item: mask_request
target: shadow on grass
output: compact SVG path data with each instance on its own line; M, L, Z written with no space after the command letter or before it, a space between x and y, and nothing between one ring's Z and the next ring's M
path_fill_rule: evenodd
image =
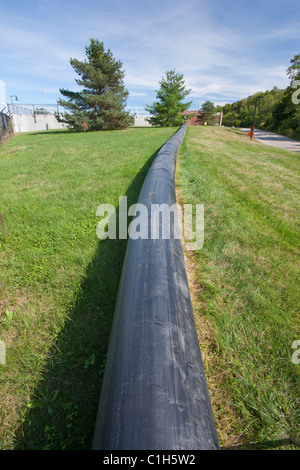
M46 135L55 135L78 134L83 133L83 131L72 129L64 128L60 128L62 129L55 129L57 130L52 129L39 131L26 132L26 134L33 136Z
M231 133L237 134L243 136L247 136L249 138L248 134L247 133L247 132L242 131L238 128L234 128L224 127L225 130Z
M85 132L85 131L77 129L68 128L52 129L37 131L28 132L25 134L29 134L33 136L46 135L53 135L51 134L57 135L78 134L103 132L124 131L128 130L129 129L139 129L137 128L149 129L149 126L143 126L145 127L139 126L130 126L130 127L115 129L92 129Z
M73 307L69 313L65 324L54 344L45 367L43 377L32 401L23 426L16 437L15 449L30 449L34 450L47 449L65 449L72 450L91 449L96 419L106 355L122 266L127 240L106 240L99 242L94 256L87 269L86 276ZM150 158L135 177L126 192L128 207L137 201L144 180L150 165L160 149L158 149Z

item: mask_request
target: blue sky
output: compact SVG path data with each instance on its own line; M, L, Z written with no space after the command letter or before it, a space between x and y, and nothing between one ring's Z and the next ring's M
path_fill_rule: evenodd
M110 48L115 58L122 61L125 74L125 85L129 92L127 106L134 111L143 112L145 105L153 102L161 79L167 70L173 69L184 75L186 87L193 89L188 100L194 100L190 109L196 109L206 100L212 100L216 105L236 101L259 91L264 91L273 87L284 88L288 85L286 70L295 54L300 53L300 2L296 0L239 0L80 0L0 0L0 80L5 81L7 102L11 101L10 96L17 95L20 103L55 104L60 95L59 88L78 89L74 79L78 76L69 64L69 58L84 59L86 47L91 37L103 41L106 49Z

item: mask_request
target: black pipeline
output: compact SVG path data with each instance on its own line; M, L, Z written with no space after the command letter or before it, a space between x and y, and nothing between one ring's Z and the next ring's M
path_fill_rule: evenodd
M118 293L106 363L94 436L93 449L112 450L181 450L218 449L219 445L193 314L181 240L171 237L168 239L128 239L127 246ZM166 204L170 206L176 203L175 180L176 159L187 129L185 123L163 146L148 171L138 201L150 208L151 204Z

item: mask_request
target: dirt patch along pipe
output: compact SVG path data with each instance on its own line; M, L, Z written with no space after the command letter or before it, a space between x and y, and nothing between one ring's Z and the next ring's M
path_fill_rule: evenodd
M103 380L93 444L93 449L112 450L180 450L219 449L218 438L206 380L194 318L181 240L175 237L176 218L169 238L129 238L122 270ZM176 159L186 132L186 123L163 146L148 171L138 201L149 209L149 236L151 227L150 216L152 204L166 204L170 207L176 203L175 182Z

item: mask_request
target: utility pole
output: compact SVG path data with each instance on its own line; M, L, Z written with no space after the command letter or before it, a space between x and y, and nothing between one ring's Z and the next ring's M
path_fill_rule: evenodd
M258 95L255 100L255 107L253 117L252 125L251 129L249 133L250 137L250 140L252 140L254 134L255 124L256 113L258 100L264 96L262 95ZM249 96L249 100L251 97L252 96Z
M264 95L259 95L256 97L255 104L255 108L253 118L253 126L252 126L254 130L255 124L255 120L257 107L258 99L262 98L263 96Z
M224 112L220 112L219 126L222 127L223 113Z

